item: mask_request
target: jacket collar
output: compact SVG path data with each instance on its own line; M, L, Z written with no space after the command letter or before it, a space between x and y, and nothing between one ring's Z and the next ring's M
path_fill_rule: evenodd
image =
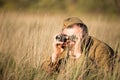
M82 41L81 47L82 51L82 53L86 53L85 54L88 52L90 48L93 43L92 37L87 35L87 36L84 37Z

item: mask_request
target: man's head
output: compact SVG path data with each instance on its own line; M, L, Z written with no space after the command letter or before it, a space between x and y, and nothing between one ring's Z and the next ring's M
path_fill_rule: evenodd
M82 34L83 38L85 35L88 35L88 31L87 26L82 22L83 21L76 17L72 17L65 19L63 23L64 25L62 32L63 30L63 34L69 35L69 36L78 34Z

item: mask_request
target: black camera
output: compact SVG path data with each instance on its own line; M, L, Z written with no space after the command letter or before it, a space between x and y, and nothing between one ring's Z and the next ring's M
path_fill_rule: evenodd
M56 40L57 40L61 42L67 42L65 41L70 40L74 42L76 42L74 41L78 38L74 35L70 36L68 36L64 34L61 34L56 36Z

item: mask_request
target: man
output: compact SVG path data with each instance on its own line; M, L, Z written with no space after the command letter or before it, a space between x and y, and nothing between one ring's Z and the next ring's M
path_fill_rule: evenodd
M60 69L59 66L61 66L62 61L64 61L66 65L67 61L66 59L70 59L74 61L76 60L80 60L81 62L81 59L85 59L82 61L84 61L87 59L85 58L86 56L88 61L85 62L89 63L87 65L93 64L92 65L90 68L91 69L93 69L93 65L95 69L96 67L102 69L106 72L111 71L113 67L112 61L114 56L114 52L113 51L108 45L101 41L93 37L88 35L88 31L87 27L79 18L75 17L71 17L66 19L65 18L63 25L64 23L64 26L61 32L60 33L55 36L53 44L53 48L54 52L52 54L51 60L49 65L50 67L46 69L49 69L49 71L58 71L59 73ZM64 35L71 36L73 35L77 38L73 41L68 39L67 41L61 41L56 39L56 36L59 35ZM65 50L67 50L67 52L65 55ZM62 55L62 59L61 57Z

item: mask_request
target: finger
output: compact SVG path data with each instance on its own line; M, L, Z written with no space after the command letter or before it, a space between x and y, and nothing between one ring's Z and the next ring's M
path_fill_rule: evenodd
M74 45L76 43L72 41L71 40L70 45Z
M64 42L57 41L54 43L59 44L63 44Z
M63 42L56 42L54 45L57 47L61 47L63 44Z

